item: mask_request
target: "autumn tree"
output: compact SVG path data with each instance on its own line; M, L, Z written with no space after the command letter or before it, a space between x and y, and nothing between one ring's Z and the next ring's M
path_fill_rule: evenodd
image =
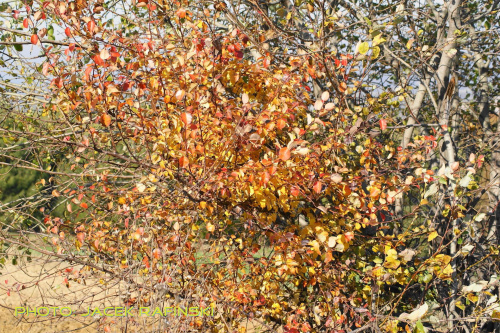
M245 331L248 325L272 332L347 331L425 331L425 327L490 327L499 314L493 293L499 282L493 276L499 246L473 229L486 217L471 210L480 190L476 173L484 164L483 147L465 141L473 133L471 125L463 136L453 129L461 124L458 100L457 77L449 78L462 65L455 61L464 15L477 10L477 22L493 22L497 2L478 4L452 1L441 4L350 2L173 2L37 1L19 6L5 6L2 30L2 95L10 103L1 113L10 125L1 124L9 149L2 147L3 166L45 173L51 196L67 210L59 217L42 207L41 232L0 232L3 245L32 249L64 265L58 271L65 291L43 305L68 304L81 285L93 285L76 303L82 307L92 303L110 286L120 286L106 295L106 301L131 306L165 307L175 305L214 306L215 317L178 317L144 323L135 318L93 318L104 331L142 325L153 331ZM465 289L456 283L474 264L459 265L456 258L476 258L490 266L477 284L469 278ZM29 159L12 155L22 145L32 147L42 159ZM487 83L483 73L479 107L485 124ZM469 47L479 49L490 41L471 36L476 42ZM398 120L398 112L406 115L408 121ZM446 304L446 312L434 305ZM37 279L25 288L36 287Z

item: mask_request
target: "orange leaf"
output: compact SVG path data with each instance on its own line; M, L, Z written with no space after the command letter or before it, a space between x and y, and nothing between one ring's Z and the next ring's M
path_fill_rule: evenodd
M183 156L179 159L179 161L180 167L185 168L187 168L189 165L189 159L187 157Z
M153 250L152 254L154 258L158 259L161 258L161 250L157 248L154 250Z
M282 129L286 126L286 121L283 119L279 119L277 122L277 128L281 130Z
M104 59L103 61L99 54L96 54L93 59L94 59L94 60L97 65L102 65L100 66L104 65Z
M320 193L322 189L322 185L321 181L316 181L316 182L313 187L313 189L316 193Z
M65 32L66 36L69 37L71 36L71 29L68 27L66 27Z
M80 243L83 243L85 236L85 234L83 233L77 233L77 238Z
M382 119L381 118L379 122L380 128L381 130L385 130L387 128L387 124L386 120Z
M180 90L176 92L175 97L177 101L181 101L184 97L185 96L185 92L184 90Z
M102 115L100 120L102 125L107 127L110 126L111 122L111 117L107 114L103 114L105 115Z
M268 183L270 179L270 175L267 171L262 173L261 174L261 184L264 185Z
M270 60L267 58L266 57L263 61L263 66L264 68L268 68L270 64Z
M325 256L325 262L326 264L333 260L333 257L331 252L327 252Z
M287 146L283 148L281 148L279 152L279 158L284 161L288 160L291 157L291 153Z
M294 196L299 196L300 192L300 191L299 187L295 186L292 186L290 193Z
M183 18L185 18L186 14L186 10L182 8L179 8L176 13L177 16L182 19Z
M92 20L91 22L90 20L87 24L87 28L90 33L93 33L95 29L96 25L94 21Z
M88 205L84 202L83 201L80 205L83 209L87 209L88 207Z
M191 113L182 113L181 118L181 119L184 123L186 126L190 124L191 124L192 120L192 116Z
M38 36L36 34L32 34L34 35L31 35L31 43L35 45L38 43Z

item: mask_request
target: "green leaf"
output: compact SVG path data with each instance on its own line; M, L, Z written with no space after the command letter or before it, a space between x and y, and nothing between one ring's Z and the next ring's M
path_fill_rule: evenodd
M421 321L419 320L416 324L414 329L413 332L414 333L424 333L426 332L424 327Z
M14 47L16 51L21 52L22 52L23 48L23 45L21 44L15 44Z

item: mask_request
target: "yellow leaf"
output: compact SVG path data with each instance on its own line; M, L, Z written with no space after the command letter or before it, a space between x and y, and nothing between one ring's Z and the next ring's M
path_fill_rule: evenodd
M438 236L438 235L437 231L434 231L430 233L428 237L428 241L430 242Z
M470 292L467 296L467 299L474 303L476 303L478 300L478 296L475 295L471 293Z
M406 47L407 49L411 49L412 46L415 40L416 39L411 39L407 42Z
M382 43L387 40L384 38L382 38L382 34L379 34L373 39L372 44L374 46L376 46Z
M466 309L465 308L465 307L461 301L458 301L455 303L456 307L457 307L462 310Z
M364 43L361 43L358 50L360 54L364 55L365 54L369 51L369 44L366 42L362 42Z
M319 249L319 243L315 240L314 240L309 243L309 244L318 254L322 254L321 253Z

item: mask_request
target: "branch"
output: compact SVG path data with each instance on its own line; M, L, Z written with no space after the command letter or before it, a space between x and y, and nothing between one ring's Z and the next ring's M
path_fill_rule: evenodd
M48 39L39 39L40 43L45 43L57 45L69 46L71 44L69 43L61 42L57 41L53 41ZM27 33L17 30L0 27L0 30L6 31L11 33L16 34L22 35L30 37L32 34ZM22 42L0 42L0 45L15 45L30 44L32 43L28 41L24 41Z
M388 129L397 129L401 128L418 127L438 127L441 125L437 124L406 124L408 125L391 126L387 126Z

